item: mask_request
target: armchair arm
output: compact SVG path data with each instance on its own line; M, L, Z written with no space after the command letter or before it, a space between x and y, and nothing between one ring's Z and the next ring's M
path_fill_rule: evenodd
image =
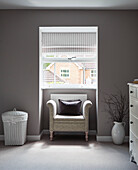
M55 101L54 100L50 100L48 101L47 101L46 105L48 106L50 113L53 117L56 115L57 111L57 105Z
M92 102L90 100L86 100L83 104L83 115L85 118L85 131L88 132L89 126L89 109L92 105Z
M57 112L57 105L55 101L54 100L50 100L48 101L47 101L46 105L48 106L49 110L49 122L50 120L49 125L49 130L52 131L53 131L54 120L53 119Z
M86 117L89 112L89 108L92 106L92 102L90 100L86 100L83 104L83 116Z

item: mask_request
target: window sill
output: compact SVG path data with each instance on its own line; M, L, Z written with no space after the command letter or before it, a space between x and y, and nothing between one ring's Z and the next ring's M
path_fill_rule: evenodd
M96 91L97 87L96 85L90 85L88 86L84 85L86 86L82 85L63 85L65 86L59 85L60 86L56 85L54 86L45 86L40 88L43 89L87 89L85 90L90 89L95 89Z

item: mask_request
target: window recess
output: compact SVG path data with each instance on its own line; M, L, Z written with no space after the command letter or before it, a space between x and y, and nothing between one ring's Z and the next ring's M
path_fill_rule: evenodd
M97 52L98 48L97 35L97 27L40 27L40 41L39 48L40 46L41 76L41 86L44 88L54 88L63 87L69 88L78 87L91 88L96 87L97 81L97 76L96 71L96 78L94 82L93 79L91 70L97 70Z

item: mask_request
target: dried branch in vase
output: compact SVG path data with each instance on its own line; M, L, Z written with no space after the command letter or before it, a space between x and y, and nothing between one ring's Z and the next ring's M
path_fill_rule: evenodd
M129 109L128 105L128 101L126 97L121 91L122 90L118 90L118 93L116 94L104 94L104 101L103 101L105 104L105 111L109 113L110 117L111 120L114 121L121 122L126 121L126 120L128 117L128 110L129 112L128 108Z

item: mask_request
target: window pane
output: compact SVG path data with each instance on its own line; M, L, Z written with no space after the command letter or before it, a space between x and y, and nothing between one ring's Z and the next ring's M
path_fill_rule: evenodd
M44 86L47 85L50 87L50 85L59 84L85 84L89 85L97 83L96 82L96 74L95 70L96 68L96 64L94 63L77 63L69 62L63 63L59 62L61 63L44 63L43 66L43 84Z
M69 77L69 69L68 68L65 70L61 68L60 72L62 72L60 74L62 78L67 77ZM57 67L59 64L59 63L57 63ZM62 66L64 64L60 64ZM62 74L63 73L65 74Z

